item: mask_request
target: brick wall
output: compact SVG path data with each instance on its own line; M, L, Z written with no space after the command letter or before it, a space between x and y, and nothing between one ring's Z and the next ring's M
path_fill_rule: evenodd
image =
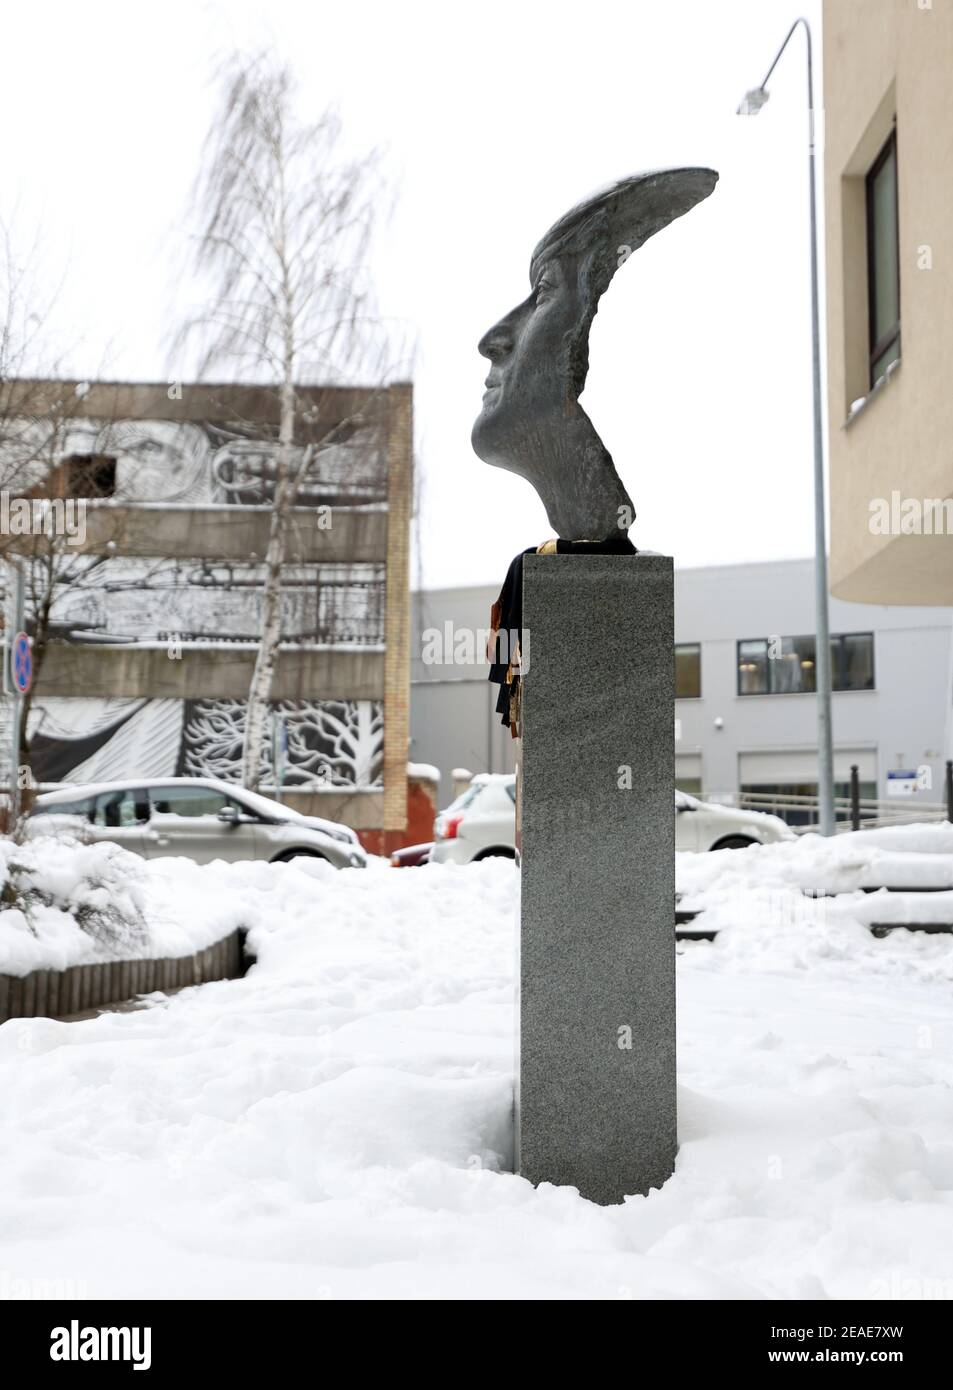
M400 844L415 843L402 838L408 827L407 765L410 730L410 683L409 679L410 631L410 528L413 500L413 437L412 384L402 383L389 387L390 420L388 434L388 515L385 602L385 633L383 775L384 787L383 832L396 835Z
M406 794L406 821L403 829L358 830L358 835L363 846L369 853L387 855L400 848L432 841L437 807L437 784L429 778L408 775L405 780Z

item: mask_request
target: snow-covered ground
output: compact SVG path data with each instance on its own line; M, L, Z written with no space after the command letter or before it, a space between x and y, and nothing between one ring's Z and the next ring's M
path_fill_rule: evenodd
M0 1026L0 1232L0 1290L60 1287L92 1297L936 1298L953 1296L953 937L897 933L877 941L858 915L876 894L813 902L799 893L801 843L681 860L679 884L722 914L717 941L684 946L679 957L680 1150L675 1174L663 1189L610 1208L596 1207L571 1189L532 1185L512 1173L513 943L517 874L511 862L336 873L320 863L189 866L179 861L124 867L150 901L250 925L259 962L245 978L190 989L143 1011L75 1023L19 1019ZM938 842L880 849L946 859L951 846ZM815 842L818 869L833 849Z
M790 929L797 922L808 928L807 942L812 950L828 937L827 927L835 928L832 941L851 940L842 935L856 925L953 924L953 825L921 824L844 834L826 840L812 833L795 841L763 846L752 852L681 854L676 857L676 881L680 909L701 913L692 926L719 932L721 950L764 951L774 956L791 947L800 951L801 934ZM816 901L804 894L832 895Z

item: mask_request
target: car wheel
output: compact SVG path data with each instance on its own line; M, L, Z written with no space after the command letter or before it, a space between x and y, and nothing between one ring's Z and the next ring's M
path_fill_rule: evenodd
M492 857L502 857L510 859L515 859L515 850L504 847L495 847L484 850L475 855L471 862L477 862L484 859Z
M727 849L745 849L760 842L744 836L729 836L719 841L711 846L711 851Z
M294 850L277 856L270 862L275 863L289 863L298 858L313 858L327 861L324 855L316 851L303 849L301 850Z

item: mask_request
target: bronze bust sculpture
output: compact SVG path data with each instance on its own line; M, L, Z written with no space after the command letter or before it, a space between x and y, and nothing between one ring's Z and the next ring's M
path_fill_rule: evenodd
M519 474L534 486L559 537L571 541L604 541L627 533L635 512L610 456L578 400L587 378L589 330L600 300L616 271L641 244L712 192L718 175L706 168L682 168L633 176L617 183L573 208L553 225L534 250L530 266L531 294L487 332L477 346L491 364L481 411L472 429L472 447L484 462Z

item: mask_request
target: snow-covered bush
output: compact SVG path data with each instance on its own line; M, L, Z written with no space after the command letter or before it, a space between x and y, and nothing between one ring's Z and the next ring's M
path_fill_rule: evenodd
M79 931L89 939L96 956L120 958L142 954L149 932L136 879L141 861L115 844L85 845L69 838L56 836L18 844L6 838L0 842L0 970L4 967L4 955L17 952L10 933L28 934L39 944Z

